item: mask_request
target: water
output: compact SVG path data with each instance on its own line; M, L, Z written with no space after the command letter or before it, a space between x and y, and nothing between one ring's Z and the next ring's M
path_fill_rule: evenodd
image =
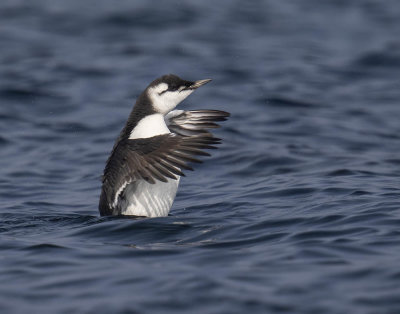
M309 313L400 313L400 74L400 3L396 1L217 1L105 1L22 1L2 0L0 7L0 312L5 313ZM198 90L183 103L181 109L209 108L229 111L233 115L216 134L225 140L220 149L184 178L169 217L153 219L100 218L97 211L101 174L114 140L123 126L135 98L151 80L165 73L175 73L186 79L214 78L213 82Z

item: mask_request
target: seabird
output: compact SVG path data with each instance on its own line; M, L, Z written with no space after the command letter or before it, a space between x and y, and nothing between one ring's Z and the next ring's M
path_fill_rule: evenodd
M175 75L170 74L161 77L153 81L139 96L125 126L116 141L106 165L102 179L102 187L99 205L100 215L128 215L150 217L160 217L168 215L176 194L181 176L185 176L181 169L193 170L187 163L200 163L196 156L210 156L204 149L213 149L221 140L213 136L207 129L220 127L216 122L225 121L230 114L226 112L217 110L174 110L176 106L198 88L212 80L208 79L191 81L184 80Z

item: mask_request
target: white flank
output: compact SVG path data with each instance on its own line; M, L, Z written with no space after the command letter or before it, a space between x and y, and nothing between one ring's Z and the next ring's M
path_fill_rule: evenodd
M171 133L165 123L164 118L162 114L152 114L142 119L137 125L131 132L129 139L147 138L163 134Z
M121 206L123 215L130 215L150 217L163 217L167 216L169 212L176 195L180 179L179 176L177 180L169 179L166 183L158 181L154 184L150 184L143 180L139 181L137 184L133 183L126 187L126 193L128 196L126 202L118 205Z

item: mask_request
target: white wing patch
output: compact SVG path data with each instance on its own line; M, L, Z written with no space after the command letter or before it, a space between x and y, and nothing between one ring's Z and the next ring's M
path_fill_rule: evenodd
M132 180L128 181L124 182L124 183L118 190L115 195L115 198L114 199L111 207L114 208L118 205L118 200L119 196L124 190L128 184L132 182Z

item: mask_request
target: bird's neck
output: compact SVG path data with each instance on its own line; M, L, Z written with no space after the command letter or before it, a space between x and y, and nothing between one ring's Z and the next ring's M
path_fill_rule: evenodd
M132 131L143 118L150 115L154 114L155 112L148 97L144 92L138 98L129 116L124 128L121 132L117 142L123 139L128 139Z
M125 126L120 135L119 140L124 139L142 138L146 138L162 134L169 133L169 131L164 121L164 116L161 114L156 112L153 107L151 102L146 92L143 92L138 98L136 103L132 111L129 116L128 120Z

